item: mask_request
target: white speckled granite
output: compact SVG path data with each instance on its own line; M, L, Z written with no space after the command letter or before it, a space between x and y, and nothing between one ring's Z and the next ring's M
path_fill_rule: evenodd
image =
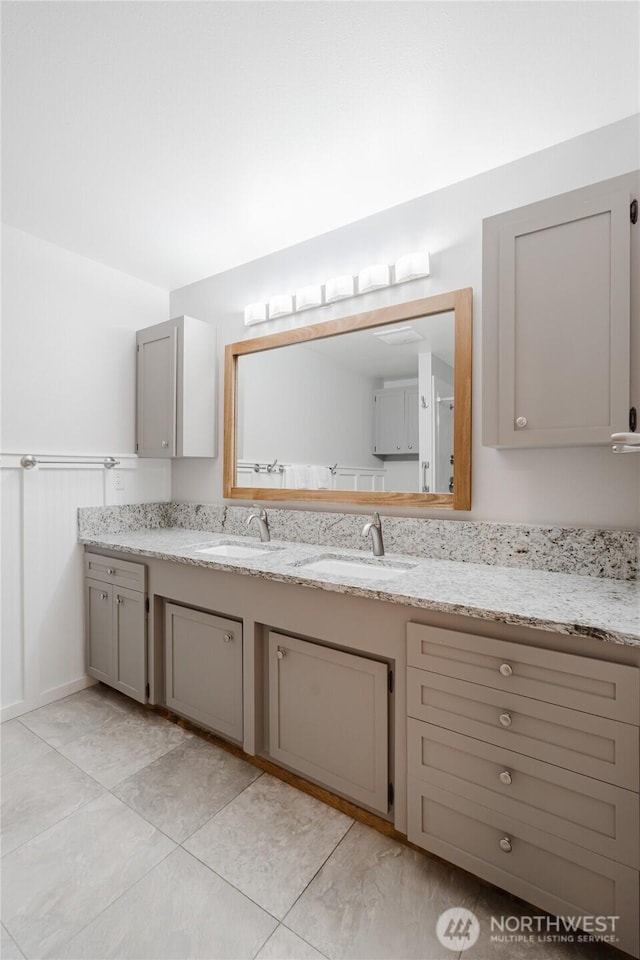
M364 581L355 577L319 575L304 565L305 561L327 555L326 547L279 541L271 544L280 548L249 559L213 558L197 551L204 545L219 542L224 538L201 531L156 529L83 537L80 541L91 547L104 548L286 582L415 607L513 624L628 645L640 645L640 584L612 579L514 569L461 562L389 555L377 561L364 551L356 552L333 547L332 554L375 564L383 571L385 565L395 560L411 564L411 568L396 578ZM229 541L229 534L225 531L224 540Z
M640 575L640 536L632 531L533 526L515 524L394 517L383 517L384 540L388 551L410 556L627 580L636 580ZM253 508L230 505L161 503L102 508L82 508L78 511L80 536L159 527L176 527L242 536L250 535L245 523ZM290 542L354 549L363 549L362 530L366 517L360 514L269 508L269 523L273 538Z

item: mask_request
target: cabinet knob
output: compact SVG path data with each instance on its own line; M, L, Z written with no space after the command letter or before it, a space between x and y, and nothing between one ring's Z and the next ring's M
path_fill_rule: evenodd
M412 444L408 444L408 449L413 449L413 445Z
M397 450L400 450L401 448L400 444L397 444L396 447Z
M500 724L504 727L510 727L512 723L512 719L510 713L504 713L499 715L499 720Z
M512 843L511 839L507 835L499 840L499 846L502 851L508 853L512 852Z
M124 603L124 598L123 598L119 596L117 598L117 604L121 604Z
M285 651L281 649L277 649L277 658L280 660L284 659L285 655Z
M513 673L513 669L510 664L506 663L502 663L499 668L500 674L505 677L510 677Z
M168 441L166 440L162 440L162 446L163 448L167 448L169 445Z
M508 770L504 770L500 772L499 777L500 782L506 785L511 785L512 781L512 773Z
M516 419L515 423L517 428L522 429L526 427L528 422L526 417L521 416Z
M231 642L233 639L233 634L231 633L225 633L224 636L224 642L227 643Z
M107 574L110 575L115 575L116 572L114 568L108 568L107 570Z
M104 599L108 599L108 594L104 592L103 591L100 595L101 599L106 600Z

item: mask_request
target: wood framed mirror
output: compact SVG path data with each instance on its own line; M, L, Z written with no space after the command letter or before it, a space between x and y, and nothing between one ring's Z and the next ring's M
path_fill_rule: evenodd
M231 499L417 507L469 510L471 500L472 289L468 288L231 344L226 347L224 398L224 496Z

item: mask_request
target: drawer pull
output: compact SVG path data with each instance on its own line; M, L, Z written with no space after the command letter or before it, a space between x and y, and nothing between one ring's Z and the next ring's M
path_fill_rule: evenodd
M285 655L285 651L281 649L277 649L277 658L280 660L284 659Z
M499 775L500 782L506 785L511 785L512 781L512 776L511 772L507 770L503 770Z
M512 723L512 719L510 713L504 713L499 715L499 720L500 724L504 727L510 727Z
M224 642L227 643L231 642L233 639L233 634L231 633L225 633L224 636Z
M107 568L107 574L110 575L115 575L116 571L114 568Z
M504 837L500 839L499 844L500 848L503 852L508 853L512 852L512 843L510 837Z
M104 599L108 599L108 594L104 592L103 591L100 595L101 599L106 600Z
M513 673L513 669L510 664L506 663L502 663L499 668L500 674L505 677L510 677Z

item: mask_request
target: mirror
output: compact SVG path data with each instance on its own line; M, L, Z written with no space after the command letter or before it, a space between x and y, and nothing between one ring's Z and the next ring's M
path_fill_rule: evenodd
M345 503L436 506L470 509L471 290L462 290L230 345L226 353L225 384L225 496L240 499L325 501Z

